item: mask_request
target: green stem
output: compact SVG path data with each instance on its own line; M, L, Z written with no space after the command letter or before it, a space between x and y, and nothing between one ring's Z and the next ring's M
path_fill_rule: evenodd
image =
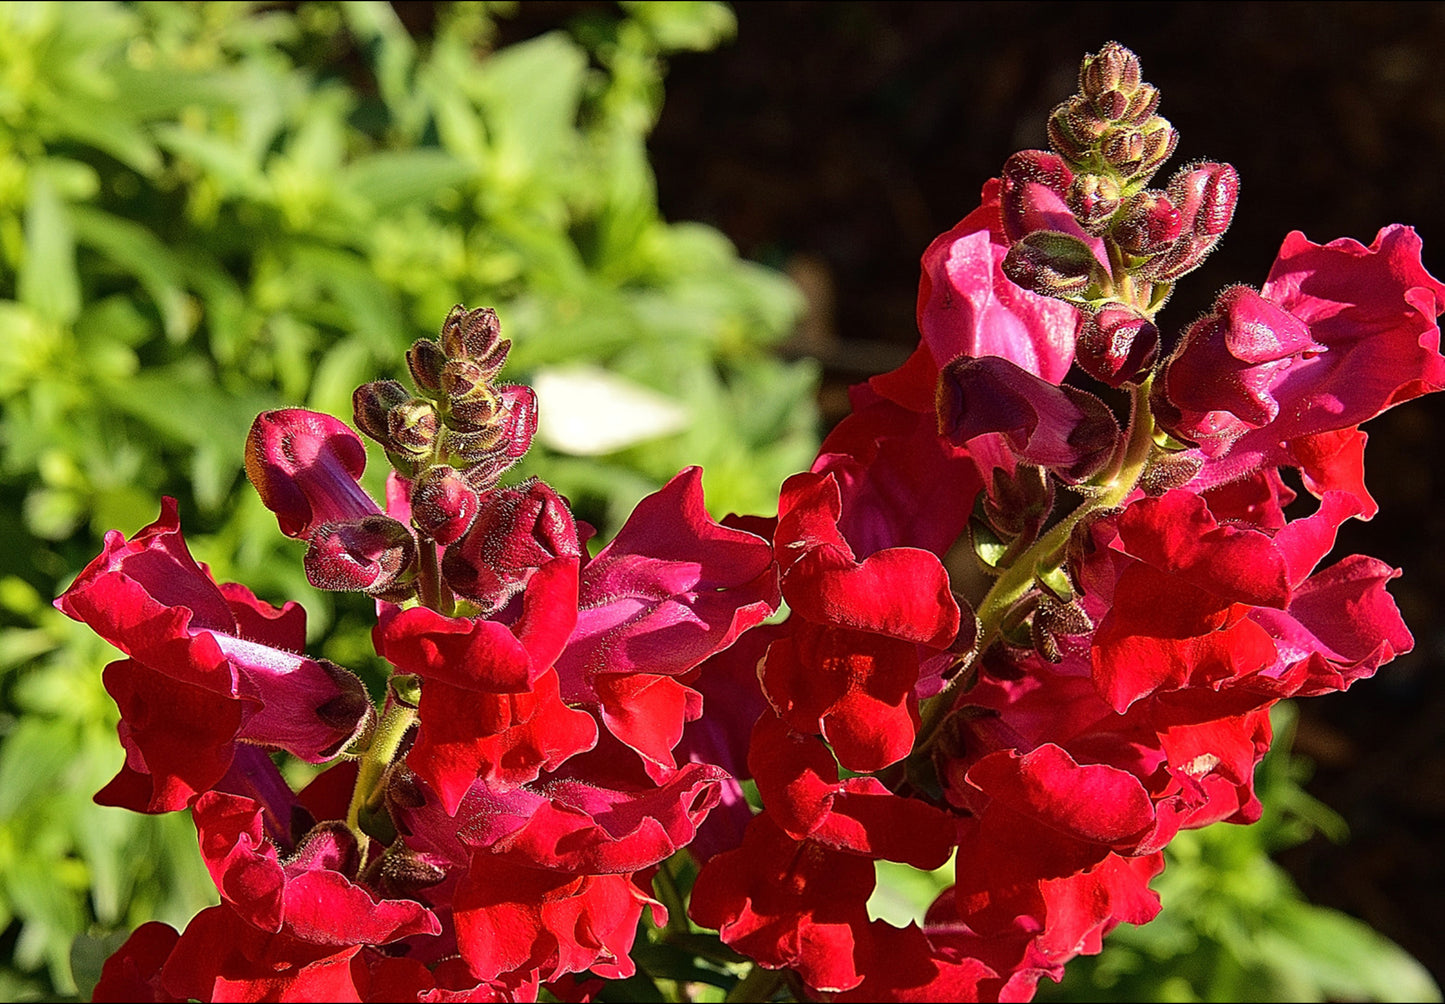
M771 970L755 964L746 976L727 995L725 999L730 1004L745 1002L768 1002L785 978L785 970Z
M452 615L455 608L453 595L441 576L436 543L424 535L420 535L419 554L421 567L418 578L418 587L421 604L448 616Z
M1089 514L1118 506L1132 493L1147 463L1153 444L1154 423L1149 401L1151 376L1132 389L1131 413L1128 436L1114 473L1100 494L1086 500L1057 523L999 576L976 610L980 625L976 651L982 654L994 640L1008 614L1033 586L1037 571L1050 569L1059 565L1075 527ZM961 674L941 692L925 702L916 750L925 750L952 703L952 696L958 681L968 674Z
M667 859L658 870L654 887L669 914L665 931L671 934L685 934L690 932L684 899L671 870L671 859Z
M377 727L367 751L361 757L358 774L347 814L346 824L355 836L364 859L369 839L361 828L360 819L362 811L372 799L386 771L392 764L409 728L416 721L417 709L394 702Z

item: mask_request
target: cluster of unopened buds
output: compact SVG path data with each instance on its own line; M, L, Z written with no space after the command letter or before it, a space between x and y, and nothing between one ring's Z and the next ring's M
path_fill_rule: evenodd
M493 311L459 309L406 356L417 393L383 380L355 392L355 423L392 461L384 506L359 487L366 450L344 422L302 409L260 415L247 442L246 471L285 534L305 540L311 582L376 597L375 650L394 669L379 712L351 671L304 655L304 611L213 580L185 549L174 501L129 541L116 532L57 604L126 653L104 676L120 711L125 763L98 801L153 814L190 808L220 900L181 931L146 923L106 964L96 1000L204 1000L587 1000L641 965L666 979L731 987L731 1000L1023 1000L1121 922L1150 921L1163 848L1180 828L1258 818L1252 771L1270 744L1269 708L1279 700L1343 690L1413 644L1385 585L1398 571L1363 555L1324 564L1342 522L1376 513L1363 481L1364 420L1445 384L1437 323L1445 288L1424 270L1413 230L1389 226L1370 245L1288 236L1263 286L1226 288L1210 311L1171 340L1155 324L1174 282L1201 262L1230 224L1239 182L1228 164L1193 163L1158 190L1147 186L1178 141L1132 53L1112 42L1083 62L1079 90L1049 120L1051 150L1016 153L983 189L982 204L925 251L917 317L922 343L903 366L854 389L852 413L827 437L813 466L783 483L776 517L709 517L695 468L642 501L610 543L590 555L590 530L547 483L502 480L530 443L537 407L528 388L495 383L509 349ZM879 859L937 870L953 856L954 883L909 927L869 917ZM299 793L282 780L278 750L327 767Z

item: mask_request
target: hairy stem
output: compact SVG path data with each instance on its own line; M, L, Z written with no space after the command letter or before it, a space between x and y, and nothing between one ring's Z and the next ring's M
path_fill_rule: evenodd
M386 771L392 764L410 727L416 721L417 709L401 703L392 703L373 735L371 743L359 762L358 774L347 814L346 824L356 838L364 859L369 839L361 827L361 813L371 802Z

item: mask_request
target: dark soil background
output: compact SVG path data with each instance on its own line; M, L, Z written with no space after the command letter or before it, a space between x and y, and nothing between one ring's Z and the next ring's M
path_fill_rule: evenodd
M1206 266L1186 278L1161 319L1175 332L1207 307L1221 285L1262 282L1285 233L1297 228L1319 243L1348 235L1369 243L1384 224L1410 222L1424 236L1427 267L1445 276L1445 202L1439 191L1445 154L1445 5L1383 3L745 3L737 4L738 39L717 51L672 60L663 115L651 145L665 215L715 224L749 257L789 270L808 292L813 310L791 349L822 359L828 376L822 404L830 422L842 417L845 386L897 365L915 344L914 310L919 256L930 241L977 205L979 188L1015 149L1046 146L1044 124L1051 107L1072 92L1080 56L1115 38L1142 56L1146 79L1162 88L1162 113L1183 133L1179 151L1160 179L1193 158L1230 161L1244 182L1234 227ZM1369 425L1369 484L1383 511L1372 523L1346 526L1336 553L1367 552L1406 569L1392 588L1416 636L1416 649L1346 695L1302 702L1297 750L1317 764L1310 790L1346 817L1353 836L1341 847L1319 839L1287 853L1285 862L1311 900L1357 915L1410 950L1445 983L1445 840L1445 639L1438 597L1445 596L1445 478L1437 477L1445 394L1388 412ZM597 5L529 2L503 24L504 42L527 37Z

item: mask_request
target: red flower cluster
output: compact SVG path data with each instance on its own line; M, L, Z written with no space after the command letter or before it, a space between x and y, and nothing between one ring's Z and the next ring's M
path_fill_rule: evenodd
M1228 165L1192 165L1158 191L1145 186L1176 143L1132 54L1113 44L1084 62L1079 89L1050 119L1052 151L1016 154L975 211L926 250L918 306L921 345L905 365L854 390L853 413L827 439L813 468L782 485L777 519L708 517L695 468L644 501L594 558L565 500L541 481L502 486L536 426L531 391L494 383L507 354L492 312L458 310L407 355L418 394L387 380L357 390L356 425L383 445L394 468L384 507L361 490L362 440L335 418L295 409L261 415L247 445L247 472L286 534L306 540L311 581L377 597L376 649L396 670L379 714L351 672L303 655L304 615L214 581L186 552L173 503L129 542L116 533L57 604L126 652L104 677L121 710L125 766L98 799L148 813L190 807L221 900L183 931L145 924L106 965L96 1000L534 1000L543 986L561 999L590 999L603 979L631 976L638 920L668 921L652 880L685 847L699 864L689 916L803 998L849 1000L1024 1000L1119 923L1151 920L1163 848L1180 828L1259 817L1251 775L1270 742L1268 710L1279 699L1343 690L1413 644L1385 585L1397 571L1361 555L1321 567L1342 521L1376 512L1363 483L1364 420L1445 383L1438 328L1445 287L1424 271L1413 231L1388 227L1370 247L1290 236L1263 288L1228 288L1168 353L1153 319L1173 284L1216 244L1231 216L1238 182ZM953 856L956 883L908 928L869 918L876 860L937 869ZM271 753L336 762L300 793L286 786ZM1099 395L1067 382L1075 366L1129 400L1126 423ZM971 548L988 584L970 593L955 561ZM1289 471L1320 502L1299 513Z

